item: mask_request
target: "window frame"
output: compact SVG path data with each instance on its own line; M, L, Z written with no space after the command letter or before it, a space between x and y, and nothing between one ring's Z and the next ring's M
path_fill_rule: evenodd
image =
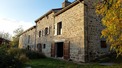
M45 35L48 35L48 29L50 28L46 27L45 30Z
M39 37L43 36L42 35L42 31L39 31Z
M101 40L100 43L101 48L107 48L107 44L106 41Z
M61 35L62 33L62 22L58 22L57 25L57 35Z

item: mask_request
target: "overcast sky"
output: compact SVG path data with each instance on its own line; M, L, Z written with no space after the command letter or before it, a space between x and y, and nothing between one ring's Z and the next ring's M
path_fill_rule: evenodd
M51 9L56 8L60 8L62 6L62 2L65 0L0 0L0 32L10 32L8 33L13 34L13 30L17 29L20 26L22 26L24 29L25 30L34 25L35 25L34 21L41 16ZM70 0L68 1L72 2L75 0Z

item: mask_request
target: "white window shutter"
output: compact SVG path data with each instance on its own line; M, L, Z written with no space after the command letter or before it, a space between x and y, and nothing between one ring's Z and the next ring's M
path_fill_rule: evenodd
M62 28L61 30L61 35L62 33Z
M57 23L54 25L55 29L55 34L53 35L57 35Z
M50 25L48 28L48 33L46 34L50 34Z

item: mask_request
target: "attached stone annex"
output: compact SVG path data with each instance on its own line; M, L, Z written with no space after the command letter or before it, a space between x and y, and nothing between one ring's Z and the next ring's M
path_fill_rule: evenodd
M23 33L21 34L19 42L19 47L21 48L25 48L41 52L45 54L48 57L58 58L63 59L75 61L80 62L87 62L95 59L102 55L103 55L109 52L109 48L106 44L106 43L105 39L101 38L100 39L101 31L103 28L103 27L100 21L100 17L95 13L95 5L94 5L97 0L76 0L73 2L72 3L67 0L65 0L62 4L62 8L53 9L48 12L39 18L35 21L36 25L37 26L34 26Z

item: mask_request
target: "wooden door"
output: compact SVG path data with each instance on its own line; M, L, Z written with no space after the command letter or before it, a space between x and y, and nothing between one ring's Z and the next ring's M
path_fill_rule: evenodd
M38 51L41 52L42 52L42 46L40 42L38 45L37 43Z
M68 60L70 57L70 42L69 41L65 41L63 47L63 55L64 59Z
M51 57L55 57L55 43L52 43L51 46Z

